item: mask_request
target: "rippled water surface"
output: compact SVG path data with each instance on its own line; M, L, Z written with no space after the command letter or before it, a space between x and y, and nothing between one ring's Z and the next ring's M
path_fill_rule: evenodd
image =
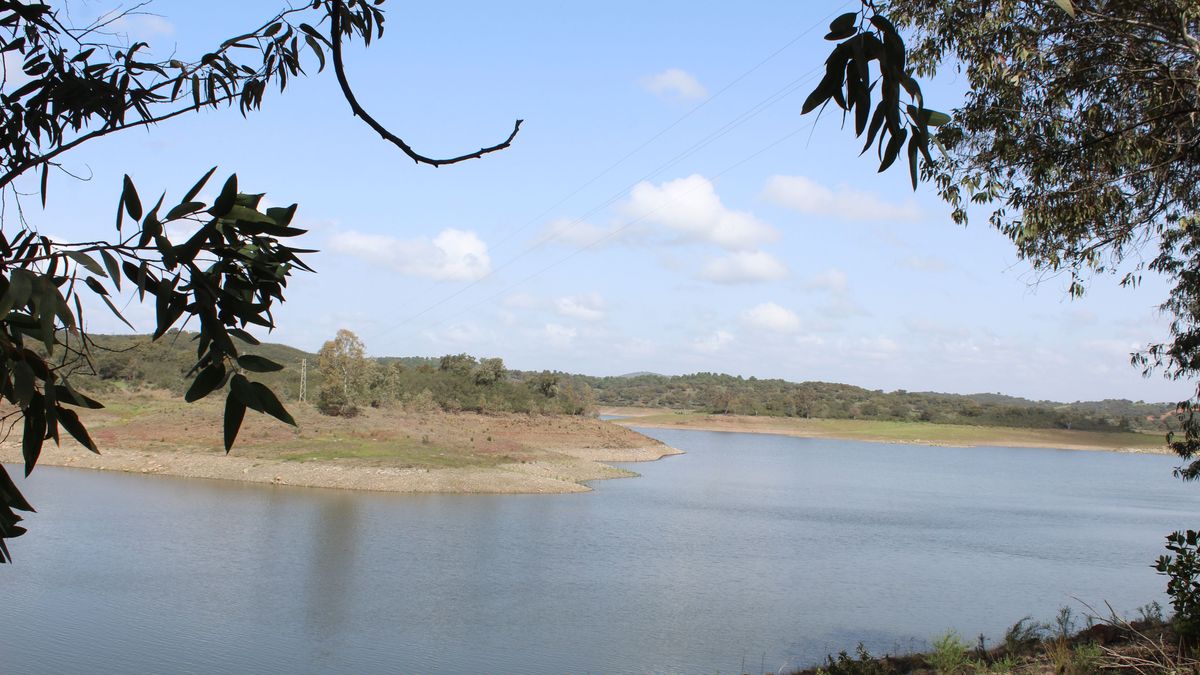
M402 496L151 477L40 467L22 488L41 512L29 518L33 532L13 544L18 564L0 571L5 627L0 633L0 668L6 672L313 672L755 672L808 664L861 641L874 650L909 649L952 627L965 636L999 636L1007 625L1026 615L1048 620L1059 606L1109 602L1122 612L1159 598L1163 581L1148 567L1168 530L1196 526L1200 490L1171 480L1170 457L1010 448L957 449L676 430L645 430L689 454L631 466L642 478L599 482L594 493L550 496Z

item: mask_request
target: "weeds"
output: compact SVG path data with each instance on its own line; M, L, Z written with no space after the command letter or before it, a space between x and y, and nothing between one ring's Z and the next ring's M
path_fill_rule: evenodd
M1006 631L1004 638L1004 645L1005 653L1011 655L1018 655L1029 650L1040 642L1045 629L1044 625L1033 620L1029 615L1018 621Z
M952 630L941 637L934 640L933 645L934 650L928 657L929 664L939 673L948 675L956 673L966 673L969 669L970 661L968 657L969 645L961 639L957 632Z

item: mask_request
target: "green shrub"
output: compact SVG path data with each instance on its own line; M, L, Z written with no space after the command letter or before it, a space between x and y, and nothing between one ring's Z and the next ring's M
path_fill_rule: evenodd
M1040 642L1045 628L1042 624L1034 621L1028 616L1018 621L1006 631L1004 638L1005 652L1011 655L1019 655L1027 651Z
M849 656L845 650L840 652L836 660L831 656L827 656L826 666L820 670L830 675L888 675L889 671L879 660L872 657L860 641L856 649L857 659Z
M1167 592L1175 613L1171 623L1183 646L1195 647L1197 637L1200 633L1200 552L1198 546L1200 535L1197 531L1188 530L1184 532L1176 531L1167 536L1166 548L1171 554L1161 555L1153 567L1160 574L1168 577Z
M952 630L933 641L933 650L929 656L929 663L936 672L947 675L966 672L969 668L968 652L969 648L968 644L959 636L957 632Z

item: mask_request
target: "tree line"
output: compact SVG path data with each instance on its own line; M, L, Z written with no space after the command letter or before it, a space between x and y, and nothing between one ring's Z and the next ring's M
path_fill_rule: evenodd
M638 406L698 410L714 414L730 414L811 418L881 420L1037 428L1055 428L1100 431L1165 431L1165 418L1175 411L1172 404L1134 402L1126 400L1068 403L1030 400L997 394L962 395L921 392L871 390L851 385L820 382L795 383L779 379L758 379L714 373L668 376L642 373L628 376L608 377L568 376L594 390L597 404L611 406Z
M637 406L702 411L710 413L807 418L881 420L1102 431L1166 431L1175 407L1171 404L1114 399L1071 403L1039 401L993 393L963 395L899 390L887 392L838 383L790 381L709 373L669 376L648 373L611 377L598 377L560 372L508 370L502 359L455 354L438 357L366 357L361 340L346 330L315 354L280 344L245 345L245 349L286 367L259 377L285 400L298 400L301 362L307 361L308 399L329 414L353 414L362 408L399 406L414 410L589 414L598 406ZM180 377L191 367L193 333L176 331L155 342L144 336L97 336L93 371L72 376L85 391L102 394L119 388L144 387L183 393L186 382Z

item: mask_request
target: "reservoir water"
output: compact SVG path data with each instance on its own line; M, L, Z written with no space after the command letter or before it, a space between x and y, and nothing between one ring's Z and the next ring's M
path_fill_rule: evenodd
M741 434L643 429L689 454L628 466L643 477L597 482L593 493L545 496L410 496L241 484L41 467L21 487L41 512L30 517L31 533L12 543L17 564L0 569L0 596L6 616L0 639L0 670L7 672L758 672L809 665L861 641L874 652L915 650L951 628L972 642L981 633L994 640L1022 616L1049 621L1059 607L1111 606L1124 614L1162 597L1163 580L1150 569L1168 531L1197 526L1200 490L1171 478L1171 457L1041 449L924 447Z

